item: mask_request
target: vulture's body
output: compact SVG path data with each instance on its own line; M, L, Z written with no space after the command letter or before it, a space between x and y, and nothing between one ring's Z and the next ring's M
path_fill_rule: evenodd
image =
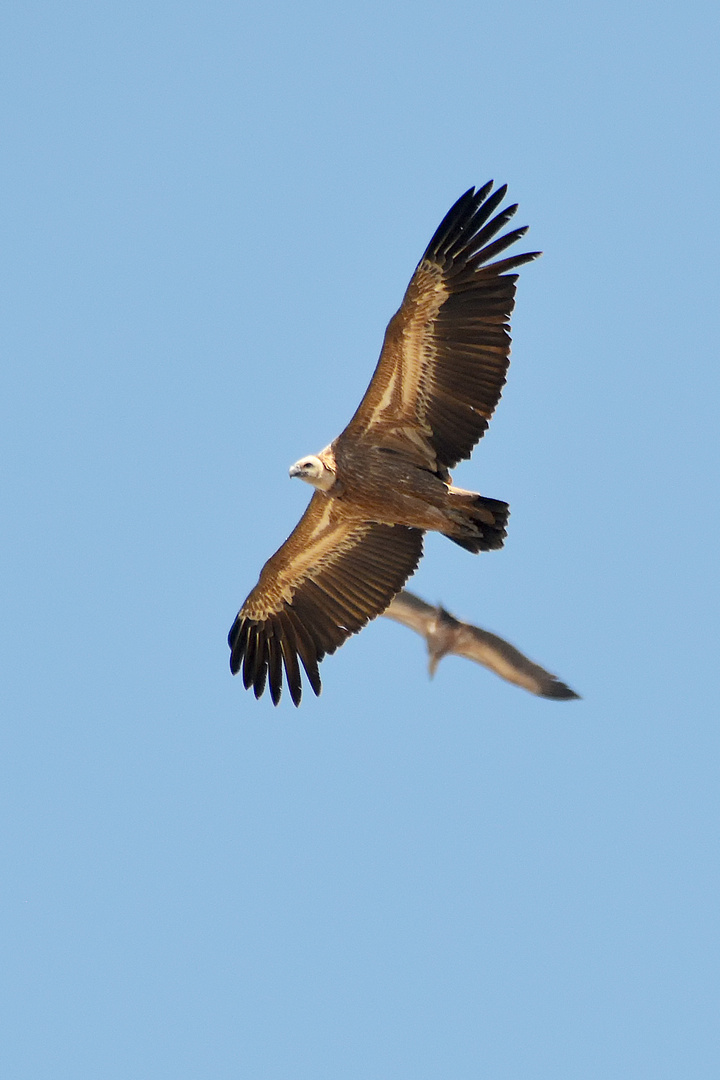
M299 461L289 472L314 485L315 493L297 528L264 567L258 583L244 603L229 633L232 673L242 670L244 684L260 697L268 681L273 702L280 700L283 666L293 702L298 705L301 695L300 660L315 693L320 693L319 661L383 611L419 564L425 531L438 531L472 552L502 547L508 515L508 504L453 487L449 470L469 454L486 429L505 382L510 350L509 319L514 304L516 275L508 272L538 255L532 252L491 262L527 230L519 228L493 240L517 208L512 206L491 217L506 194L504 186L491 195L492 183L475 192L471 188L450 210L434 235L409 284L402 305L388 325L377 369L355 414L341 435L327 449Z

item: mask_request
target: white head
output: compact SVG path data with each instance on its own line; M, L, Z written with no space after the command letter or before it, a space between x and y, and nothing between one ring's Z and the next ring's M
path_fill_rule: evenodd
M336 477L334 471L327 467L320 457L314 455L310 455L301 459L292 466L289 471L290 477L298 477L320 490L327 492L334 485Z

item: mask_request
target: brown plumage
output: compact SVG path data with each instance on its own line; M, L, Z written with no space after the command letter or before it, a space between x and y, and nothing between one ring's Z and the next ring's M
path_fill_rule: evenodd
M526 232L524 227L493 239L516 211L515 204L492 216L507 193L504 186L491 194L492 181L477 191L470 189L455 204L440 224L412 277L401 306L388 325L376 370L356 413L340 436L320 454L302 459L289 471L316 487L311 502L294 532L263 568L258 583L246 599L229 633L231 672L243 671L244 685L260 697L268 681L273 702L280 700L283 666L294 704L301 699L300 662L316 695L321 691L318 662L385 609L419 564L425 530L437 530L471 552L502 547L509 510L506 503L454 487L448 471L469 454L486 429L504 385L510 351L509 318L513 308L517 275L508 272L538 255L529 253L490 262Z
M506 680L542 697L559 700L579 699L578 695L554 675L532 661L505 640L472 624L458 620L441 606L434 607L405 589L396 595L383 615L412 629L425 638L429 656L429 671L432 678L441 659L446 655L453 654L470 659L484 666Z

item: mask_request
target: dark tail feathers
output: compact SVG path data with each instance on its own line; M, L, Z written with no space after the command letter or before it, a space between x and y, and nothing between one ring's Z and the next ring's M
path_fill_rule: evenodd
M486 550L496 550L502 547L507 534L506 529L510 511L507 503L477 494L471 501L467 499L462 509L463 525L465 526L461 535L444 534L451 540L466 550L475 553ZM456 506L456 511L460 508Z

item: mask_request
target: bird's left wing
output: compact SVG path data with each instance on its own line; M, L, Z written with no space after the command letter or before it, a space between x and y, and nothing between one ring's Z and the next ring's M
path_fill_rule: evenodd
M438 609L407 590L403 589L396 595L383 613L383 615L408 627L427 639L430 627L437 619Z
M261 696L268 681L273 702L277 704L281 694L283 665L292 701L298 706L301 696L300 658L313 691L319 695L321 686L317 663L384 610L417 566L422 553L423 535L419 529L351 520L343 513L340 501L316 492L295 531L264 566L258 583L246 599L230 631L228 641L231 650L230 667L234 675L242 668L245 688L253 686L256 698Z
M507 272L537 257L537 251L491 261L524 234L527 228L519 228L493 239L517 210L515 204L492 216L507 193L504 185L491 194L492 181L477 191L470 189L454 205L438 227L412 277L401 306L388 325L379 361L367 390L352 420L337 441L347 436L372 439L375 444L414 449L422 463L434 468L450 469L469 454L486 429L504 386L510 351L509 320L514 304L517 275Z
M579 695L553 674L531 660L507 641L490 632L468 623L460 623L451 652L479 663L494 672L502 678L539 696L557 700L579 699Z

